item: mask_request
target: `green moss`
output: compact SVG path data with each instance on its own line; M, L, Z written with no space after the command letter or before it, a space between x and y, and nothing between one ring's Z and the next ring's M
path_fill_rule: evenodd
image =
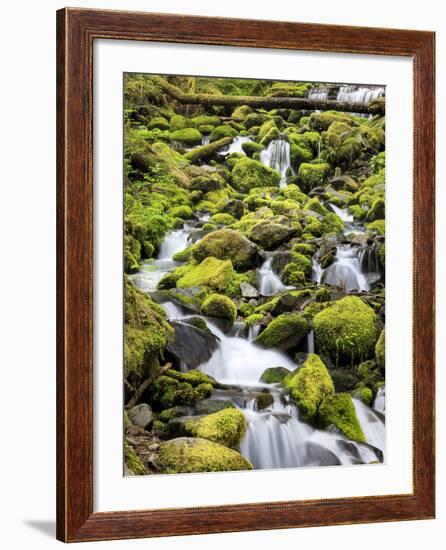
M270 222L267 219L252 226L248 233L248 238L265 250L272 250L298 233L298 230L294 231L282 224Z
M254 153L262 151L264 148L264 146L258 143L250 141L249 141L242 144L242 149L248 157L252 157Z
M271 202L270 207L272 211L276 214L291 216L295 216L298 212L300 208L300 203L296 201L289 199L278 199Z
M127 439L125 439L124 444L124 458L125 464L130 471L135 475L143 475L147 472L141 460L137 454L133 446L129 443Z
M200 115L191 119L191 121L195 126L208 125L215 127L221 124L221 120L218 116L208 115Z
M379 247L378 252L378 259L380 267L384 270L385 268L385 243L384 243Z
M221 260L231 260L234 268L244 270L255 266L257 257L257 247L247 239L232 229L222 229L213 232L207 235L193 246L192 251L192 256L198 263L207 257L212 256Z
M266 347L279 347L286 344L291 341L296 345L308 332L309 329L308 324L304 318L299 314L295 313L284 313L271 321L264 331L259 334L255 340L256 344Z
M186 128L189 128L194 126L194 125L188 118L181 115L175 114L170 119L170 131L172 132Z
M364 403L369 406L371 406L373 402L373 394L372 390L368 387L358 387L353 393L353 397L355 397L359 399Z
M377 363L380 368L384 368L385 366L385 331L384 328L381 332L375 347L375 356Z
M150 120L150 121L147 126L149 130L152 129L169 130L170 126L169 122L163 117L155 117Z
M298 170L302 163L307 163L312 160L313 156L312 152L308 149L302 146L296 145L295 143L291 143L290 148L290 159L291 163L295 170Z
M306 149L310 151L316 152L318 148L319 142L321 138L320 134L317 132L305 132L300 134L294 133L290 133L289 137L291 142L300 147Z
M308 243L298 243L292 246L292 252L303 254L303 255L311 258L315 252L316 250L316 246Z
M225 408L225 409L197 419L192 419L185 423L185 430L187 434L214 442L230 448L237 449L246 432L246 420L244 415L240 410L232 408Z
M373 202L371 207L369 211L367 212L366 217L366 222L372 222L378 220L383 220L385 217L385 202L383 198L378 198Z
M349 115L335 111L324 111L326 112L319 113L313 112L310 117L310 122L313 128L319 131L326 130L330 127L333 122L343 122L349 125L355 125L354 121Z
M324 287L323 287L316 290L315 295L315 301L320 303L324 302L328 302L330 299L330 293L328 289Z
M209 384L214 387L217 383L215 379L199 370L193 369L186 372L180 372L173 369L169 369L165 375L176 380L180 382L185 382L195 387L201 384Z
M329 397L323 401L319 409L319 416L324 425L333 425L343 432L346 437L352 440L360 442L367 442L358 419L354 405L350 395L346 393L341 393L333 396Z
M293 263L288 263L285 267L282 274L282 280L286 285L297 286L301 286L305 284L305 274L299 267L299 266Z
M237 220L235 217L228 213L216 213L211 217L210 222L215 224L220 225L230 226L236 222Z
M221 125L214 128L214 129L211 133L209 139L211 144L212 143L226 137L234 138L237 134L237 131L235 129L228 125Z
M369 232L383 236L385 235L385 220L376 220L366 225L366 228Z
M349 210L353 216L356 222L357 221L363 221L366 215L366 211L359 205L349 205Z
M213 290L220 291L231 294L237 294L238 290L239 278L234 270L230 260L219 260L213 257L207 257L198 265L193 267L182 277L178 280L177 285L180 288L185 288L201 286L206 287Z
M260 144L266 147L271 143L271 141L278 139L280 136L280 132L278 128L276 127L272 127L265 136L261 139Z
M180 218L184 220L191 219L193 216L193 212L191 208L189 206L185 205L182 205L178 206L174 206L170 211L170 215L174 216L172 217Z
M125 313L124 348L125 376L131 378L133 382L139 382L142 377L157 368L166 344L173 338L173 330L167 322L165 312L145 294L136 289L130 282L126 281L125 288Z
M334 386L328 371L321 359L315 354L311 354L306 360L301 367L286 376L283 380L283 385L288 389L293 400L299 407L302 411L305 417L309 419L315 416L321 403L326 398L334 394Z
M178 252L173 255L172 259L177 262L184 262L189 260L191 256L192 252L192 246L189 246L183 250Z
M284 367L272 367L266 369L262 374L259 381L260 382L268 384L274 384L282 382L285 377L290 374L290 370Z
M195 438L178 438L162 444L159 449L156 464L158 470L162 473L168 474L183 473L236 471L252 469L252 464L237 452L224 446L206 440Z
M304 211L308 212L308 211L317 213L318 214L322 216L324 216L329 212L325 206L321 204L320 200L317 198L312 198L306 202L304 207Z
M187 152L184 156L184 158L194 164L207 160L219 151L224 148L228 146L232 141L232 137L227 137L213 142L203 146L199 147Z
M318 350L328 355L334 362L343 364L369 358L373 352L378 336L376 325L376 313L358 297L348 296L333 304L316 315L314 319L315 342Z
M231 180L234 188L243 193L249 192L252 188L263 187L278 187L281 177L277 171L265 166L259 162L249 158L243 157L237 161L231 173Z
M312 270L312 266L311 261L308 257L298 252L292 252L292 262L296 267L298 271L302 271L307 277L311 275Z
M186 145L190 146L199 145L202 140L202 134L197 129L193 128L186 128L174 131L170 133L171 140L178 141Z
M307 192L311 190L316 187L323 185L327 177L330 170L330 165L327 163L321 163L313 164L307 163L303 163L299 166L298 175L297 173L298 182L302 189Z
M246 119L247 116L253 111L251 107L247 105L242 105L235 108L231 115L232 119L240 122Z
M236 307L231 299L226 296L218 294L212 294L203 302L201 310L202 314L207 316L228 319L233 323L237 317L237 311Z

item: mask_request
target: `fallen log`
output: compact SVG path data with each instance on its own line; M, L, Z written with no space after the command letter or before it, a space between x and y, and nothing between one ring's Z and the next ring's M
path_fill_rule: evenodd
M261 108L270 110L276 108L287 108L299 110L322 110L320 111L333 110L352 113L370 114L369 113L385 115L385 101L373 101L369 103L348 102L333 100L322 100L306 98L286 97L248 96L242 96L216 95L200 93L188 93L184 92L161 77L154 76L152 80L166 93L181 104L192 105L199 105L207 107L214 106L220 106L235 107L243 105L247 105L253 108Z

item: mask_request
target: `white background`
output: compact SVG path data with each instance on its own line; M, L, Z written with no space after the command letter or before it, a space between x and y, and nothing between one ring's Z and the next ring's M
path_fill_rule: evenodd
M55 9L64 6L63 2L11 2L2 6L2 85L0 89L2 113L2 194L0 222L2 226L2 329L1 363L3 373L8 375L2 385L2 478L1 542L7 548L31 547L36 550L54 547L55 483L55 127ZM360 546L362 550L399 546L409 550L428 545L431 549L443 548L446 531L446 409L445 340L440 338L438 344L437 470L438 490L437 520L431 521L335 527L166 539L101 543L101 548L142 548L148 545L153 549L246 547L267 548L276 546L346 549ZM346 0L312 2L228 0L221 3L207 0L107 1L90 2L78 0L77 6L230 16L433 30L437 31L437 97L446 97L446 19L442 3L435 0L420 2L375 0L370 3ZM440 213L446 206L446 188L438 184L438 280L445 279L446 220ZM438 182L445 181L446 175L441 153L446 147L445 106L438 101L437 116ZM438 288L438 333L446 323L446 294L443 285Z

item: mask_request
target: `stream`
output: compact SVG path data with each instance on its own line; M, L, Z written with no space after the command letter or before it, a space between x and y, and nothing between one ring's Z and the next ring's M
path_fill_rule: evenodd
M385 435L384 419L385 407L385 393L383 389L378 392L372 408L355 399L354 403L367 443L356 443L346 438L338 431L316 429L302 420L299 409L292 403L279 384L265 384L258 381L266 368L282 366L290 370L296 369L296 363L284 353L275 349L262 349L253 342L259 331L259 326L251 326L247 335L241 323L237 323L226 333L213 319L206 318L207 326L218 339L218 347L207 361L199 365L198 369L218 380L225 387L214 391L211 399L229 400L244 413L247 420L247 431L240 448L241 453L252 462L254 467L264 469L359 464L384 461ZM372 279L373 254L366 254L366 248L341 243L336 245L336 260L327 269L322 269L317 259L313 258L313 278L316 282L332 285L344 285L347 290L369 290ZM181 263L172 260L173 255L200 238L201 232L197 230L208 217L204 214L200 219L186 222L183 229L178 229L167 234L160 248L158 258L144 261L139 271L129 277L143 292L154 293L162 277ZM279 139L271 142L262 158L264 164L275 167L282 175L281 185L286 185L287 174L290 174L289 145L286 140ZM270 296L285 291L290 287L285 286L272 268L272 256L268 255L259 270L259 293L264 296ZM181 320L196 314L170 301L161 304L170 320ZM363 231L353 220L348 212L331 205L332 210L344 220L346 233L359 233ZM312 330L300 350L309 354L314 351L314 338ZM233 146L228 151L241 151L242 139L235 138ZM188 370L188 365L182 364L182 370ZM363 269L367 263L368 273Z

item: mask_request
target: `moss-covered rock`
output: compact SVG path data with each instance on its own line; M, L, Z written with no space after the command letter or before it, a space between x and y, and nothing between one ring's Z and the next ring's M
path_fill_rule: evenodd
M330 127L333 122L343 122L348 125L357 125L350 116L346 114L335 111L326 111L320 113L314 112L311 114L310 119L311 126L315 129L319 131L326 130Z
M360 400L364 403L369 406L372 406L373 400L373 394L372 390L368 387L364 386L365 387L360 387L353 391L353 397L358 399Z
M222 213L220 212L215 214L211 217L210 222L216 225L230 226L234 224L237 220L235 217L228 213Z
M158 367L160 359L162 358L165 346L173 339L173 330L167 322L164 310L152 301L150 297L135 288L130 282L126 281L125 288L125 316L124 339L124 354L125 374L133 383L138 384L143 376L147 375Z
M174 114L170 119L170 131L172 132L186 128L194 127L194 124L186 117L178 114Z
M242 149L248 157L252 158L254 154L254 153L262 151L264 149L264 145L252 141L248 141L242 144Z
M385 367L385 330L384 328L381 332L375 347L375 355L376 361L378 365L381 369Z
M231 408L227 408L212 414L197 418L192 418L184 422L184 427L185 435L202 438L234 449L238 448L242 439L246 432L247 423L244 415L239 409Z
M325 399L322 403L319 409L319 417L321 421L325 426L334 425L349 439L360 442L367 442L358 419L353 401L348 393L340 393Z
M337 364L344 364L368 358L373 354L378 335L376 324L377 319L374 310L357 297L348 296L334 303L316 315L313 320L316 346L319 351L327 355Z
M237 317L237 309L234 303L231 299L224 295L218 294L212 294L203 302L201 311L203 315L207 316L227 319L231 321L231 325Z
M385 220L376 220L366 225L366 228L370 233L379 235L384 236L385 234Z
M279 347L283 349L289 349L296 346L309 331L309 327L307 322L300 314L294 313L284 313L271 321L271 323L256 338L255 343L265 347Z
M150 120L147 126L149 130L152 129L168 130L170 127L170 125L166 118L159 116L161 117L155 117Z
M373 203L370 209L366 215L366 222L373 222L376 220L383 220L385 217L385 204L384 199L378 197Z
M309 419L315 417L319 407L324 399L334 394L334 386L328 371L321 359L315 354L311 354L306 360L301 367L286 376L283 380L283 385L290 391L290 396L302 411L305 417Z
M199 115L191 119L192 124L198 127L203 125L207 125L215 127L220 125L221 124L221 120L218 116L212 115Z
M221 229L208 234L193 246L191 252L192 256L197 262L201 262L207 257L212 256L221 260L230 260L236 270L245 270L256 266L257 262L257 246L250 241L238 232L231 229Z
M281 224L272 222L265 220L254 225L249 232L248 238L265 250L272 250L289 239L298 234L298 230L293 229Z
M221 139L229 137L233 138L237 135L237 131L235 129L228 125L221 125L214 128L209 137L210 143L212 143Z
M249 114L253 112L253 110L250 106L246 105L241 105L237 107L236 107L232 113L231 116L232 119L238 122L243 122Z
M172 140L181 142L188 146L192 146L201 144L202 138L202 134L197 129L193 128L185 128L171 132L170 137Z
M134 448L126 438L124 444L124 459L125 465L127 469L131 475L142 475L146 474L146 470L140 458L137 454Z
M198 265L189 268L187 272L177 281L177 288L206 287L212 290L221 291L230 294L238 294L240 278L234 270L230 260L222 260L212 257L207 257Z
M263 187L278 187L281 179L279 172L268 167L255 160L245 157L238 160L231 172L231 180L234 188L243 193L248 193L252 188Z
M171 440L160 445L156 461L156 466L160 473L170 474L181 473L214 472L248 470L252 470L252 464L236 451L204 439L183 437Z
M290 370L284 367L271 367L266 369L262 374L258 382L269 384L274 384L282 382L285 377L290 374Z
M330 164L321 162L313 164L307 163L302 163L299 167L298 173L297 175L298 183L303 191L308 192L312 190L315 187L323 185L327 178L330 170Z

